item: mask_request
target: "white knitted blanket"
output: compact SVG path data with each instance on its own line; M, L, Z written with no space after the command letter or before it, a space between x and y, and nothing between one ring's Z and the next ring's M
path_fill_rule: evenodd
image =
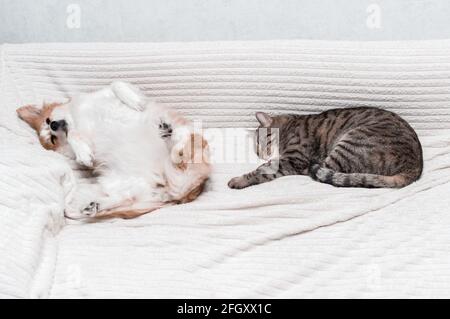
M160 44L50 44L4 45L0 47L0 242L0 297L399 297L450 297L450 198L450 41L410 42L352 42L275 41L267 42L172 43ZM225 185L229 178L254 168L252 164L217 164L207 191L194 203L164 209L131 221L116 220L99 223L68 222L63 219L63 203L74 182L71 169L59 155L42 150L32 130L16 119L15 108L24 104L60 100L81 92L93 91L118 79L133 82L161 102L176 108L186 115L210 128L238 128L255 126L254 111L305 113L346 106L379 106L399 113L417 129L424 147L425 171L420 181L401 190L381 189L341 189L311 181L308 177L294 176L239 191L229 190ZM233 139L209 141L216 154L223 144L232 147ZM245 138L243 132L233 129L234 133Z

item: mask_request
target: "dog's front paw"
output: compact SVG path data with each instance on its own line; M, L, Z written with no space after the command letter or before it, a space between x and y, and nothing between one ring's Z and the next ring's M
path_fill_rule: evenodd
M76 161L80 164L88 168L93 168L94 165L93 158L92 156L77 156Z
M228 187L232 189L241 189L245 188L249 186L248 182L244 177L240 176L241 177L236 177L231 179L228 183Z
M67 139L70 146L75 156L76 161L80 164L90 168L94 167L94 153L89 142L85 138L82 134L74 130L69 130Z
M90 147L85 144L79 144L77 148L73 150L75 154L76 161L80 164L85 166L91 169L94 165L94 156L90 148Z
M95 202L91 202L90 204L81 211L81 214L87 217L95 217L99 211L99 204Z

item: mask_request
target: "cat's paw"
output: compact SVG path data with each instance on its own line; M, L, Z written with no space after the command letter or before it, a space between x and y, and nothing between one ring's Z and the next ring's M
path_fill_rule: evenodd
M99 204L96 202L91 202L90 204L81 211L81 214L87 217L95 217L99 211Z
M244 177L240 176L241 177L236 177L231 179L228 183L228 187L232 189L242 189L248 187L249 185L247 181Z
M327 171L326 169L322 168L320 164L314 163L312 164L311 164L308 171L309 175L312 179L317 181L322 179L326 177Z

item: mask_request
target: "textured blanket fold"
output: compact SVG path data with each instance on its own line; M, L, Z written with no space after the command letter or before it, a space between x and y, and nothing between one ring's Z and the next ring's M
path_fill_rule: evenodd
M450 155L450 40L417 42L373 42L369 43L297 41L141 44L38 44L1 46L0 93L0 249L3 259L0 263L0 297L282 297L450 297L450 239L449 226ZM63 204L75 181L72 171L60 155L42 150L32 130L16 118L15 109L20 105L65 99L75 94L92 91L117 79L130 81L141 87L146 93L209 128L233 128L236 137L211 140L212 153L234 148L235 140L244 141L246 133L235 128L255 127L254 112L260 110L276 113L305 113L346 106L379 106L399 113L417 130L424 148L425 171L419 181L403 189L341 189L315 182L306 176L292 176L239 191L227 189L228 179L254 168L256 164L244 163L215 164L213 175L205 193L194 203L165 208L134 220L115 220L96 223L83 223L63 220Z

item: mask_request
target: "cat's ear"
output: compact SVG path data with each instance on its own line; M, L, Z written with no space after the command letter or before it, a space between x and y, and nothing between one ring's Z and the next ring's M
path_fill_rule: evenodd
M38 130L38 127L41 123L41 109L31 105L27 106L24 106L16 110L19 117L33 128L37 130Z
M256 118L263 128L264 127L270 127L271 123L272 125L273 119L267 113L261 112L257 112L256 114Z

